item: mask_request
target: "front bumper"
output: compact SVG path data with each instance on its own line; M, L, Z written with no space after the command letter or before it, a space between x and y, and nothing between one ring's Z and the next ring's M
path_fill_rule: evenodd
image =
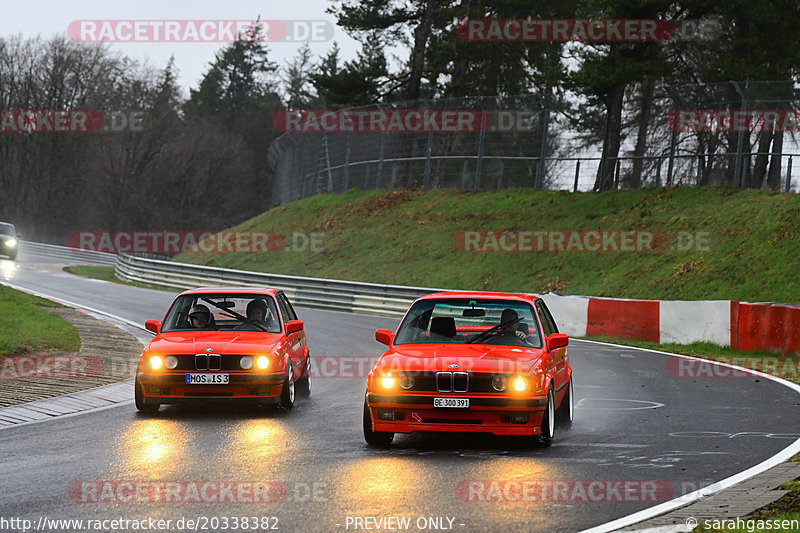
M384 394L368 393L366 399L373 423L373 430L383 432L408 433L416 431L489 433L497 435L512 435L533 436L540 434L542 421L547 405L547 397L514 398L464 395L470 399L469 409L433 408L433 398L442 396L403 394ZM390 411L395 420L382 420L381 414L387 415ZM524 422L519 422L520 417L527 417Z
M142 396L145 404L165 404L176 403L216 401L228 402L236 400L250 401L261 404L278 403L281 395L286 374L282 372L273 374L241 373L228 372L229 376L229 384L199 385L189 385L185 382L187 371L153 374L140 372L137 377L142 389Z

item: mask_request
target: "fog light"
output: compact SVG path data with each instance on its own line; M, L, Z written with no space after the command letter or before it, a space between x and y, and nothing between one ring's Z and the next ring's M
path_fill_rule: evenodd
M165 360L165 364L166 368L172 370L176 368L178 364L178 359L174 356L168 356Z
M247 370L251 369L253 365L253 361L252 357L246 356L242 357L241 357L239 362L242 369Z
M378 417L380 420L389 421L394 421L395 419L395 415L394 411L380 410L378 412Z
M163 363L162 360L159 356L154 356L149 359L149 363L150 367L154 370L160 369Z
M492 386L495 390L499 392L503 392L507 387L507 380L506 376L500 375L495 375L492 379Z
M265 356L259 356L257 360L256 361L256 366L260 369L267 369L269 366L269 359Z
M517 377L514 382L514 388L515 390L520 392L525 391L526 387L526 383L523 377Z
M527 424L529 420L529 415L527 414L512 414L510 418L510 422L513 424Z
M389 374L385 374L387 375L384 375L381 381L383 387L389 389L394 387L395 381L393 377Z

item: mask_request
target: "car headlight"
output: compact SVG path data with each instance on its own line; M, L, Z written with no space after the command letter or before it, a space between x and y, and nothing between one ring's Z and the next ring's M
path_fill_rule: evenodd
M269 359L265 356L261 355L263 356L259 356L256 360L256 365L258 368L263 370L268 368L270 364Z
M406 373L400 374L399 381L400 387L405 390L409 390L413 387L415 383L415 378L411 375Z
M522 392L526 391L528 387L528 382L523 376L519 376L514 379L513 384L514 390L518 392Z
M239 363L241 368L245 370L248 370L252 368L253 364L253 358L249 356L243 356L242 358L241 356Z
M383 387L383 388L390 389L394 387L395 385L395 378L390 374L385 374L381 379L381 383Z
M9 247L15 247L17 244L17 240L16 238L13 238L6 240L5 245Z
M163 363L163 362L160 356L152 356L149 360L149 364L151 368L151 369L156 370L160 369L162 367Z
M169 355L171 356L166 357L165 361L164 361L166 368L172 370L176 368L178 364L178 359L174 356Z
M492 379L492 386L497 392L502 392L506 390L508 381L506 376L502 375L495 375Z

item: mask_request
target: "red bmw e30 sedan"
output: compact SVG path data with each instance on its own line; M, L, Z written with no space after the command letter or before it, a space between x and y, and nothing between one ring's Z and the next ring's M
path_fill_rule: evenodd
M174 300L161 323L155 320L145 321L145 327L156 335L145 348L140 358L135 380L135 405L138 410L153 412L162 404L194 402L245 400L261 405L276 404L288 410L294 406L296 392L303 397L311 394L310 356L303 324L282 291L274 289L242 288L202 288L182 292Z
M442 292L419 298L411 305L395 334L388 330L376 330L376 339L389 347L374 365L369 375L363 413L363 432L368 445L388 446L396 433L408 433L416 431L456 432L482 432L500 435L536 436L547 447L553 439L557 417L568 426L573 420L573 396L572 373L567 351L568 335L560 333L544 301L536 296L520 294L475 292Z

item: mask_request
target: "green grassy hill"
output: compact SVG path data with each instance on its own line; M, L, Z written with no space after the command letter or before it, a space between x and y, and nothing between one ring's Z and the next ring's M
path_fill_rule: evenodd
M275 208L231 229L250 231L281 231L291 246L293 233L317 234L324 251L281 251L273 253L185 253L175 257L176 261L285 274L429 287L532 292L557 291L570 294L655 299L737 299L752 301L800 302L800 195L734 189L698 189L688 188L615 191L599 194L520 189L475 193L442 190L352 191L337 195L320 195ZM672 241L672 249L647 252L466 252L455 249L453 235L460 231L501 230L599 230L663 231ZM704 249L675 250L677 232L706 232ZM303 237L296 240L302 248Z

